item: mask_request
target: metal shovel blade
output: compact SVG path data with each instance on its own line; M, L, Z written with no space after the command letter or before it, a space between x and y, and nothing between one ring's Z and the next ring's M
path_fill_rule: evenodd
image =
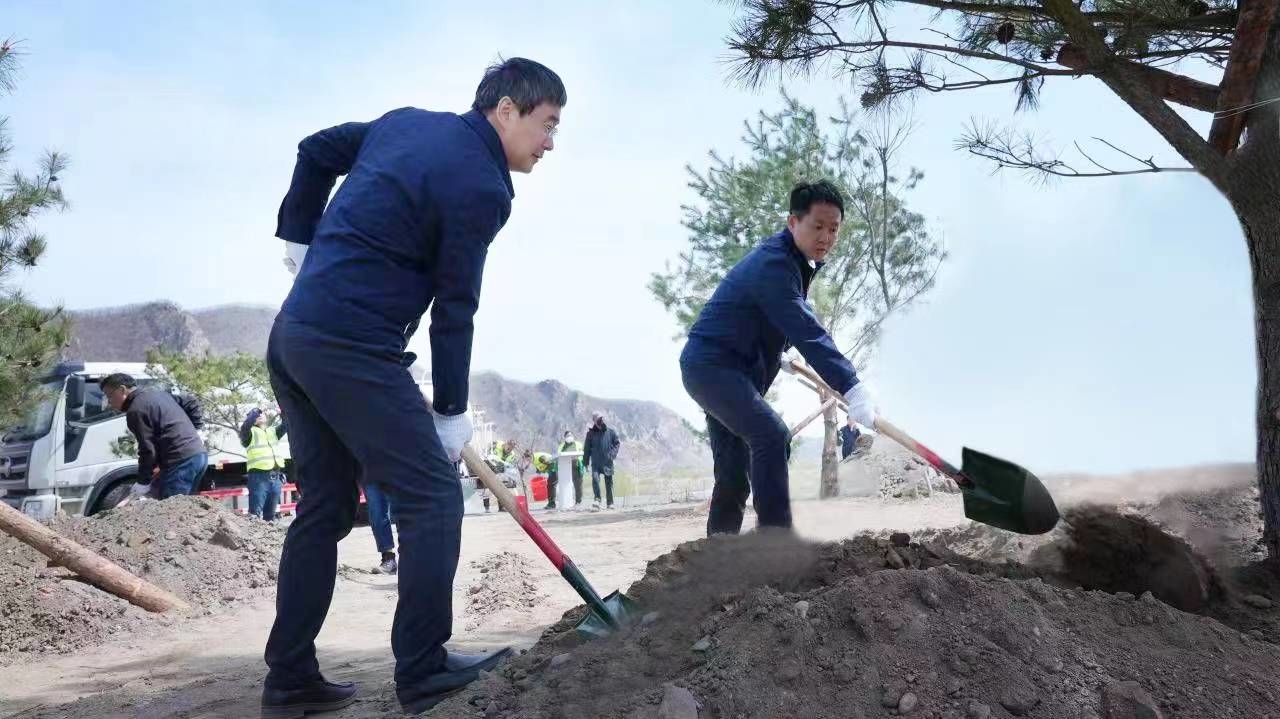
M973 487L962 487L965 516L969 519L1020 534L1043 534L1053 529L1059 521L1059 512L1054 501L1041 481L1033 474L1022 467L1002 459L965 447L962 456L963 460L962 475L973 482Z
M598 610L593 610L588 604L588 612L575 626L575 630L587 636L587 638L607 636L617 629L626 626L639 620L641 613L639 605L632 599L619 591L615 591L603 598L604 605L609 614L609 618L601 617Z

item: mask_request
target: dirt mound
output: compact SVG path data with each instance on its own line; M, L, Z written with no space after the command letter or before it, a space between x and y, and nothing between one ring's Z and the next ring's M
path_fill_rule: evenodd
M481 575L467 590L468 601L467 612L469 616L467 627L471 631L494 621L494 616L507 612L520 612L535 607L545 598L524 557L512 552L499 552L471 562L472 567Z
M812 546L782 535L719 537L687 544L651 563L645 577L628 591L650 611L643 622L611 638L585 641L568 629L581 610L569 613L533 649L443 705L433 716L502 718L613 717L632 719L787 717L881 717L901 715L945 719L1027 717L1058 719L1116 716L1227 717L1280 715L1280 674L1275 646L1209 618L1179 611L1147 592L1114 594L1058 586L1061 577L1041 578L1046 569L1009 560L998 562L962 557L935 542L915 542L901 534L885 539L863 535L837 544ZM1104 525L1113 536L1128 525ZM1107 713L1123 705L1139 713Z
M199 497L177 497L166 500L136 503L90 517L59 517L50 525L55 531L192 603L196 611L207 611L240 600L247 592L274 585L284 530L256 519L238 516L214 501ZM151 614L87 583L64 568L51 566L42 554L6 535L0 535L0 665L19 658L25 653L52 651L65 653L150 623L169 624L181 617Z

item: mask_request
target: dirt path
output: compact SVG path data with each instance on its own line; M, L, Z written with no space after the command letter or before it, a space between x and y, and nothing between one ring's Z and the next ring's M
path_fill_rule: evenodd
M0 716L80 718L121 717L256 717L264 668L260 654L274 616L274 593L264 590L244 601L236 611L207 616L180 627L165 628L67 656L37 656L5 668ZM467 517L455 594L455 648L472 650L503 644L531 646L544 627L581 602L509 517L496 515ZM341 575L328 621L317 642L323 669L334 680L354 680L362 685L361 701L333 718L343 719L400 715L394 699L389 633L397 595L395 579L366 573L378 560L368 528L358 527L340 546ZM680 506L609 513L568 513L544 515L546 528L601 592L626 587L643 576L647 561L704 534L705 512L698 506ZM964 522L960 499L953 495L907 503L862 499L796 503L796 526L804 537L820 540L839 539L863 530L944 527Z

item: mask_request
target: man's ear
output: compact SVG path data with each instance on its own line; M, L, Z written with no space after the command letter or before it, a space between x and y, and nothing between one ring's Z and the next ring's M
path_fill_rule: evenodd
M519 109L514 102L509 96L503 96L498 102L494 109L495 119L501 126L506 127L519 117Z
M796 227L800 221L799 217L793 214L789 214L787 220L787 226L789 230L794 231Z

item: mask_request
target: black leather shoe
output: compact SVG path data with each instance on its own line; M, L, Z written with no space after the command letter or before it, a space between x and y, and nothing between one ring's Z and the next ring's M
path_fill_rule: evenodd
M346 707L355 702L356 688L352 682L329 682L322 679L300 688L288 689L263 688L261 719L300 719L310 712L334 711Z
M469 670L482 671L491 671L504 660L513 655L513 651L509 646L496 651L476 654L447 651L444 667L445 671L453 672Z
M479 671L474 668L460 671L442 671L430 676L426 679L410 686L397 686L396 692L398 700L406 713L416 715L433 707L451 696L460 692L469 684L479 678Z

